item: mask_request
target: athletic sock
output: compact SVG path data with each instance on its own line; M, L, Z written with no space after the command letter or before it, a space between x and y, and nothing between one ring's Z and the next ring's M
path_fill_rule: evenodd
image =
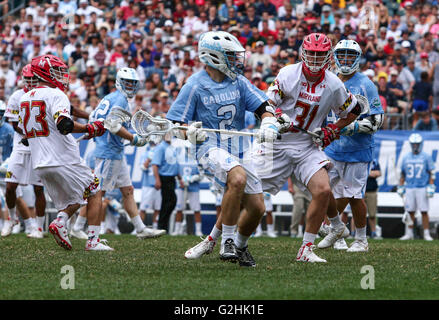
M153 226L152 224L153 228L153 229L157 230L158 228L158 222L153 222Z
M367 241L366 234L366 227L362 227L364 228L356 228L356 234L355 239L361 240L363 241Z
M234 239L235 235L235 233L236 225L234 225L230 226L222 224L222 239L221 244L224 244L227 239Z
M260 224L257 226L256 233L262 234L263 231L262 228L261 224Z
M28 218L32 221L30 221L31 225L31 230L38 230L39 226L38 228L38 224L36 218Z
M14 207L12 208L8 208L9 214L11 221L14 221L16 218L16 208Z
M241 249L247 246L248 241L249 237L243 235L238 232L237 232L235 236L235 241L234 241L237 248Z
M87 223L87 218L86 218L82 216L78 215L75 223L73 227L73 230L77 232L78 231L83 230L85 226L86 221Z
M36 217L38 228L41 228L41 230L45 230L44 229L45 216L39 217L41 216L38 216Z
M210 234L210 236L212 239L212 240L216 241L221 236L222 232L222 230L219 230L216 226L215 224Z
M267 232L274 232L274 224L267 224Z
M131 218L131 221L133 224L137 233L139 233L143 231L145 227L145 226L140 217L140 215L136 215L135 217Z
M23 219L23 220L25 227L25 232L29 233L32 232L32 223L31 218L27 218L29 219Z
M314 242L316 238L317 234L313 234L305 231L304 233L302 245L305 245L309 243L314 244Z
M196 233L202 233L202 224L201 222L197 222L196 221L195 226Z
M343 224L343 222L341 220L340 215L337 214L336 216L332 218L328 218L330 222L331 227L335 229L340 229Z
M101 229L100 225L89 225L88 230L88 240L96 241L99 237L100 227Z
M3 227L4 219L0 218L0 231Z
M181 231L182 223L180 222L175 222L175 225L174 230L177 235L181 234L181 233L182 229Z

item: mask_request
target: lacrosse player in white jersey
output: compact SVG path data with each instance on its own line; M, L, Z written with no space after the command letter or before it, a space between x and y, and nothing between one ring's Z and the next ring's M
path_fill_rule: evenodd
M334 164L329 172L330 182L337 205L338 212L343 213L347 205L351 207L356 229L355 238L349 249L344 239L336 239L336 235L330 227L329 234L318 244L318 248L324 249L332 246L336 249L347 250L347 252L368 252L368 244L366 236L367 208L364 200L367 180L373 160L374 144L373 134L379 129L383 121L383 111L376 86L369 78L358 71L362 50L355 40L340 40L334 50L334 58L337 68L338 75L346 87L351 93L366 98L361 100L364 104L362 113L357 119L341 130L341 138L324 149L330 160ZM335 122L338 118L332 114L327 119L328 123Z
M100 224L99 217L102 201L98 180L80 156L78 144L73 136L68 133L75 132L84 132L88 134L87 138L92 138L103 134L105 130L102 122L96 122L85 125L72 121L70 111L70 103L64 91L67 87L69 82L68 68L62 60L52 55L42 55L31 60L31 72L37 77L39 82L37 86L23 95L20 100L19 121L19 126L29 143L32 161L32 168L36 171L54 204L58 211L57 218L49 224L49 229L58 244L67 250L72 248L66 225L68 219L78 210L81 205L87 204L87 216L89 225L88 238L85 249L95 251L114 250L99 239Z
M31 71L31 65L29 64L22 68L22 77L24 84L24 88L14 92L9 99L5 115L12 124L15 131L14 135L13 150L10 158L8 162L8 170L6 176L6 203L11 216L16 216L17 188L20 185L32 185L35 193L36 225L32 227L29 237L36 238L43 238L43 231L45 215L46 200L45 198L43 184L41 180L36 174L32 167L31 160L31 152L26 139L23 139L23 133L18 126L19 101L24 94L33 88L38 84L38 80ZM17 205L21 212L29 211L19 202Z
M282 135L282 140L274 142L273 146L261 144L261 150L257 153L259 173L262 181L264 191L276 195L291 175L295 178L295 183L304 190L308 189L312 195L312 200L308 208L306 218L307 222L302 244L295 261L312 262L327 262L313 252L314 244L318 231L326 213L334 222L337 238L349 236L349 232L337 214L335 200L332 195L327 170L331 164L326 155L320 148L325 148L333 141L339 138L340 130L355 120L361 111L356 98L347 91L339 78L334 74L326 70L330 62L332 51L330 40L323 34L313 33L304 38L302 49L302 62L282 68L273 83L269 88L267 94L270 99L278 108L279 120L287 122L291 119L292 124L287 133ZM322 124L331 109L341 118L335 123L322 128ZM302 130L312 131L316 136L312 136ZM266 170L271 165L272 169Z

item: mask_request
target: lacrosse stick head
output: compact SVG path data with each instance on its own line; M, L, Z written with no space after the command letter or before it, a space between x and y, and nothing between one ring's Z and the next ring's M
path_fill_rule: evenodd
M360 116L366 115L369 114L370 110L369 103L368 99L364 96L359 94L356 94L355 96L360 106L362 111L361 112Z
M131 113L128 111L120 107L116 106L115 106L113 107L112 107L110 112L104 121L104 127L111 132L114 133L118 131L123 123L129 123L131 119Z
M139 136L146 138L153 136L160 136L162 137L173 129L174 125L169 120L158 117L152 117L149 113L142 110L140 110L135 113L131 119L131 124L133 128Z

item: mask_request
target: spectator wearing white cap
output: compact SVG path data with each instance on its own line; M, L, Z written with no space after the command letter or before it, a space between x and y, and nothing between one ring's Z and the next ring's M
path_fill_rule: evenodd
M320 22L321 25L324 25L325 23L329 23L331 27L335 25L335 21L334 16L331 11L331 6L327 5L324 5L322 8L322 12Z
M77 6L76 1L70 0L63 0L59 2L59 12L60 12L65 16L69 14L73 14L76 12L77 8Z
M57 49L56 44L56 39L55 34L50 34L48 37L48 39L45 46L43 48L41 53L44 54L52 53L53 54L55 53Z
M363 72L362 73L368 77L372 82L374 82L375 72L373 69L368 69Z
M171 40L170 39L172 35L173 31L172 28L174 24L172 20L166 20L163 27L162 40L165 44L166 43Z

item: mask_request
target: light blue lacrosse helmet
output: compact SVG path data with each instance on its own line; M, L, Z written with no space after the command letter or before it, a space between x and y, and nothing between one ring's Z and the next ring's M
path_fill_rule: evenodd
M362 51L360 45L356 41L352 40L341 40L336 44L334 51L334 56L335 62L339 72L343 75L349 75L355 73L359 69L360 61L362 55Z

